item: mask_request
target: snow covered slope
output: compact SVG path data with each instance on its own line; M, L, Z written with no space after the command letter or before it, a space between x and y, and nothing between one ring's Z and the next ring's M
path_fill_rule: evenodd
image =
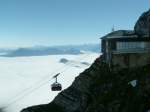
M11 58L5 57L0 57L0 104L1 106L5 106L5 110L13 112L18 112L23 108L33 105L48 103L54 99L54 97L60 92L52 92L50 89L50 85L55 81L51 78L56 74L61 73L58 80L62 85L64 89L71 85L71 84L76 76L85 69L89 67L89 65L81 64L83 63L87 63L91 64L99 55L100 54L92 53L83 53L85 54L75 55L54 55L44 56L22 57ZM65 64L60 62L60 61L63 57L64 58L71 61Z

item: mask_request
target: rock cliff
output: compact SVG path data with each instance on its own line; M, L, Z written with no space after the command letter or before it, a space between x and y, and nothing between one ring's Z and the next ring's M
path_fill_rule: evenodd
M87 69L77 77L76 78L72 85L67 89L63 91L49 104L42 105L30 107L22 110L21 112L147 112L150 108L150 75L149 77L150 71L150 65L145 66L137 68L124 69L120 69L110 70L108 66L104 63L103 64L102 58L98 58L92 65L91 67Z
M150 36L150 10L149 10L145 12L140 16L140 17L136 23L134 29L136 33L137 34L142 37L143 36Z

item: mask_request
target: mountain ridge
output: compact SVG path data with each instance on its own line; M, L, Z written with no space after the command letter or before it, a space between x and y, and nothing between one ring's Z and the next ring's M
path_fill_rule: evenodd
M77 54L82 54L82 51L98 52L100 51L99 48L100 50L99 44L86 44L82 45L73 45L57 46L38 46L23 48L11 49L10 51L9 49L7 50L2 49L1 51L3 51L0 53L6 53L1 55L0 56L7 57L15 57L30 56L38 56L51 55L55 55L70 54L76 55Z

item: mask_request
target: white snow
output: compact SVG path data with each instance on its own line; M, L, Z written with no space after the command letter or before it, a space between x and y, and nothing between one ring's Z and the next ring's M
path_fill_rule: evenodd
M58 77L58 81L62 84L63 88L64 89L65 89L71 85L74 80L74 78L87 68L90 67L78 63L85 62L92 64L91 63L101 54L91 53L83 53L85 54L77 55L55 55L43 56L21 57L14 57L10 58L6 57L0 57L0 105L6 107L5 110L8 111L14 112L18 112L22 109L29 106L43 104L51 102L59 92L53 92L50 90L50 86L54 81L52 78L55 74L60 73L62 74ZM59 62L61 58L65 58L72 61L71 63L65 64Z
M137 80L133 80L131 81L127 84L131 84L134 88L137 84Z

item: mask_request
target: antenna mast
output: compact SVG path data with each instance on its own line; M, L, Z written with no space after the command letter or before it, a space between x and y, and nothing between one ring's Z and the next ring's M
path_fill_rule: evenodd
M114 26L113 24L112 31L113 33L115 30Z

